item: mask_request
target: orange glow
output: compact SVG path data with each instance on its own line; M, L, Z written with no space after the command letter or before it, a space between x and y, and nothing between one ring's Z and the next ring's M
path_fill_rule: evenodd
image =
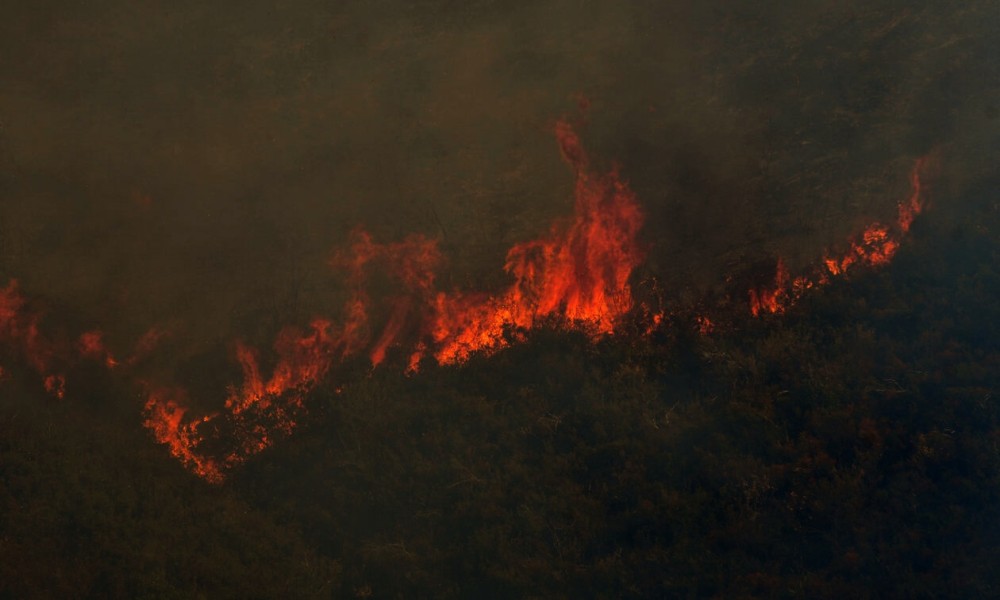
M588 158L577 135L567 122L561 120L554 129L562 154L576 174L574 214L571 221L555 223L543 238L514 245L507 254L505 270L515 280L509 288L497 295L438 293L433 300L428 333L435 347L434 356L442 364L461 362L474 352L504 346L507 333L517 329L530 329L541 319L549 317L570 323L577 323L597 333L612 333L618 320L632 308L632 295L628 280L643 256L636 239L643 218L634 195L615 170L603 175L591 171Z
M373 366L377 366L382 363L389 347L396 339L405 323L405 319L410 308L409 303L404 299L399 299L395 304L388 321L382 333L370 352L370 359Z
M789 275L784 263L779 259L777 263L775 278L771 285L749 290L750 309L753 316L758 316L762 313L781 313L785 308Z
M346 272L354 294L345 309L353 333L348 336L352 342L344 347L344 356L351 354L369 340L361 333L368 321L371 302L365 289L368 271L377 266L382 275L397 285L396 294L389 302L392 307L385 325L368 353L373 366L381 365L389 348L399 343L399 337L406 328L407 323L420 316L413 314L418 302L425 304L433 294L436 271L443 261L436 242L420 235L411 235L399 242L379 245L364 230L357 230L352 234L353 240L349 252L337 252L330 263L337 270Z
M328 378L342 360L352 356L367 356L374 367L405 359L407 373L417 372L425 358L441 364L461 363L477 352L490 352L523 338L524 332L546 322L578 328L597 336L615 332L634 305L630 278L644 256L637 239L643 216L633 193L614 168L605 174L595 170L571 124L560 120L554 130L562 156L575 174L573 214L552 224L540 237L510 247L503 267L510 280L493 293L438 289L436 275L444 260L436 241L414 234L398 242L379 244L366 231L355 231L347 248L334 254L330 264L346 278L347 290L340 323L317 317L304 329L288 327L278 333L270 350L261 351L241 342L234 343L234 358L242 370L242 381L229 387L219 411L192 418L187 390L175 387L147 388L143 425L189 470L209 482L220 483L228 471L292 432L306 409L307 395ZM777 260L773 280L748 291L752 315L781 313L810 290L859 266L876 267L892 261L902 238L925 206L926 189L921 179L929 160L921 157L910 172L911 193L898 207L898 219L891 227L873 223L839 252L828 252L820 267L793 277L783 260ZM77 337L49 338L39 327L40 315L28 310L15 280L0 289L0 342L18 354L39 376L45 391L60 399L66 395L66 377L53 367L71 366L79 359L95 360L112 369L118 365L100 330L87 331ZM119 370L135 369L170 332L153 327L141 337ZM647 335L663 325L666 313L639 307ZM694 320L701 335L710 335L717 325L706 315L697 315Z
M199 476L213 483L221 482L222 474L216 462L198 452L198 447L203 441L203 437L199 432L199 428L213 417L209 416L186 423L181 423L187 410L184 406L186 402L182 392L159 389L150 392L145 406L146 418L143 425L152 431L157 442L168 445L172 455L179 459L183 465Z
M168 445L171 453L195 473L212 482L221 482L225 471L267 448L279 437L289 435L296 426L296 420L303 410L305 395L325 378L334 358L345 355L345 351L355 344L354 336L359 329L356 319L361 318L354 303L348 303L348 322L337 334L333 330L333 323L324 319L315 319L307 332L288 327L279 333L274 344L277 361L269 378L263 378L257 351L242 343L236 343L235 356L243 371L243 384L231 387L222 411L184 424L186 394L182 389L169 394L161 390L151 393L146 404L146 427L151 429L159 442ZM222 460L217 460L200 453L197 447L205 440L197 428L206 423L213 423L212 438L223 435L231 448Z
M442 364L464 361L474 352L499 348L519 331L535 326L541 319L550 318L600 334L613 332L618 320L633 308L629 277L642 258L636 237L643 218L633 194L613 170L605 175L593 173L579 139L568 123L559 121L554 130L563 156L576 174L574 214L571 219L554 224L542 238L518 244L507 253L505 270L514 281L499 294L445 292L435 289L436 272L443 260L435 241L414 234L397 243L378 244L363 230L354 231L349 249L334 254L330 266L346 275L350 296L343 309L344 324L337 329L329 320L316 319L307 333L288 328L279 334L273 348L277 359L270 378L263 377L258 351L237 342L234 356L243 370L243 384L231 387L222 412L185 423L184 394L152 393L146 405L146 424L183 464L209 481L220 481L227 469L269 446L277 437L290 433L304 407L305 395L326 377L334 361L366 350L373 366L384 363L389 349L406 341L414 344L405 370L415 372L427 354ZM230 435L231 450L220 460L211 460L197 452L202 440L198 427L213 421L213 436ZM379 286L392 285L394 290L378 310L371 301L369 275L377 268ZM385 320L371 341L373 317Z
M714 329L714 325L710 318L706 316L699 315L694 318L698 326L698 330L701 335L710 335Z
M310 334L301 334L290 328L280 333L275 345L279 358L271 377L266 380L262 378L256 350L240 343L236 344L236 358L243 368L244 380L242 386L231 388L222 412L185 422L186 394L183 390L155 390L150 393L145 408L147 417L144 424L152 431L157 441L168 446L171 453L194 473L213 483L221 482L227 469L270 446L278 433L287 435L295 426L295 418L302 405L302 396L323 377L329 365L329 322L315 321ZM199 428L208 423L213 423L212 436L217 438L223 430L232 448L222 460L213 459L198 449L205 439Z
M65 396L65 377L61 375L46 375L43 384L46 391L57 398L62 400Z
M783 262L779 259L774 280L767 286L750 290L749 294L751 315L758 316L763 313L780 313L802 296L806 290L828 283L831 277L842 276L857 265L873 267L889 264L899 248L902 237L909 231L914 219L921 211L925 203L922 175L929 165L929 158L923 157L916 160L909 176L911 192L906 201L900 203L898 207L899 216L895 228L890 228L878 223L868 226L861 235L850 243L850 249L842 254L833 256L827 255L823 260L824 269L812 274L791 278Z
M26 301L20 291L18 281L11 279L5 288L0 289L0 341L4 342L13 350L20 353L31 367L41 376L44 389L50 394L60 399L65 396L65 378L63 374L51 372L56 353L56 345L39 331L40 315L25 310Z
M900 203L899 208L898 224L901 231L905 233L908 232L916 216L920 214L923 208L922 187L921 177L923 172L928 168L930 161L929 157L925 156L918 159L910 172L911 194L906 202Z
M16 326L16 321L20 315L20 311L24 304L24 300L19 291L17 281L12 279L5 288L0 289L0 330L8 337L13 337Z
M81 357L101 361L109 368L113 368L117 366L118 362L106 348L103 341L103 333L97 329L93 331L86 332L81 335L78 341L78 349Z

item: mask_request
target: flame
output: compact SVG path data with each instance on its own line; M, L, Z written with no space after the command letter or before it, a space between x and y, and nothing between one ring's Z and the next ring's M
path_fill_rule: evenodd
M554 317L565 322L580 324L598 333L612 333L618 320L632 308L633 300L628 280L643 256L636 238L643 219L633 192L620 180L617 169L603 175L591 171L588 158L577 135L569 123L560 120L554 129L563 155L576 174L574 215L571 223L555 223L544 238L515 245L508 253L504 270L515 279L511 286L499 295L438 293L433 302L429 333L435 347L434 356L442 364L464 361L472 353L505 345L508 333L516 329L531 329L541 318Z
M773 281L767 285L749 290L749 302L751 314L756 317L764 313L781 313L811 288L828 283L831 276L842 276L854 267L860 265L875 267L889 264L899 248L901 240L909 230L915 218L923 210L926 191L922 182L922 176L930 165L930 158L926 156L917 159L909 174L911 192L907 199L899 203L897 220L894 228L877 223L868 226L859 237L849 242L850 249L837 256L824 256L822 271L791 278L782 260L778 259Z
M279 334L273 346L277 361L269 378L263 377L259 352L239 342L235 346L235 358L244 372L242 385L231 387L222 412L185 422L185 392L152 391L146 404L146 427L188 468L208 481L221 482L226 470L268 447L278 436L290 434L304 408L304 396L326 377L335 361L367 349L373 367L383 363L391 347L401 344L406 331L415 344L409 355L406 372L414 372L428 353L442 364L466 360L472 353L505 345L512 332L529 329L545 318L555 318L569 325L582 326L598 335L613 332L618 320L633 308L629 277L643 256L635 239L643 219L633 193L614 170L604 175L593 172L578 136L567 122L560 121L554 130L563 156L575 172L575 208L572 220L555 223L542 238L516 245L508 251L504 268L514 281L499 294L444 292L436 288L436 273L443 260L436 241L414 234L397 243L379 244L364 230L354 231L349 248L333 255L330 265L345 274L351 295L343 308L344 322L338 329L327 319L315 319L308 333L288 328ZM383 325L372 343L370 334L373 306L369 292L373 269L393 285ZM200 429L212 421L212 436L230 435L231 451L218 461L201 448L206 441Z
M889 263L899 247L899 242L896 238L887 228L877 224L872 224L862 234L860 240L851 243L851 250L839 258L824 258L824 264L831 275L841 275L845 273L853 266L857 264L872 266L884 265Z
M370 269L376 266L386 275L397 283L402 292L391 300L392 308L388 319L377 339L369 352L369 357L374 367L382 363L389 348L398 342L398 338L411 318L417 300L424 303L433 294L436 272L443 260L436 242L421 235L411 235L399 242L379 245L364 230L356 230L353 235L354 240L348 252L337 252L331 260L331 266L338 270L346 271L353 294L345 309L354 323L355 334L352 338L361 346L367 339L359 333L368 321L370 299L365 289ZM356 347L345 348L345 355L353 353Z
M66 396L67 378L63 369L70 368L81 360L96 361L112 370L121 364L106 344L103 331L97 329L87 331L79 335L73 343L64 333L49 335L43 332L40 325L42 320L40 312L28 310L28 303L21 291L17 280L11 278L6 287L0 289L0 342L19 355L40 376L42 388L52 396L61 399ZM129 366L150 353L165 332L155 328L145 334L137 343L135 353L124 363Z
M377 341L370 352L370 359L373 366L377 366L382 363L389 347L396 339L399 335L405 323L406 317L410 309L410 304L404 297L396 301L395 306L387 323Z
M756 317L763 312L776 313L782 312L785 306L789 273L780 257L777 262L775 278L772 284L766 287L757 288L749 290L750 308L752 315Z
M285 328L277 335L273 348L277 360L269 378L262 376L259 353L253 348L238 341L235 347L235 357L243 372L243 385L231 387L222 411L185 423L187 393L181 388L172 393L156 390L150 393L145 408L146 415L145 426L151 430L158 442L166 444L172 454L193 472L211 482L221 482L227 470L269 447L275 440L292 432L304 407L304 397L325 378L335 358L349 355L357 345L357 338L365 315L358 304L353 301L347 304L347 318L342 328L335 332L333 322L325 319L315 319L306 333L294 327ZM206 439L199 431L199 426L212 423L213 438L224 437L232 447L221 460L214 459L205 451L198 449Z
M279 360L270 378L266 381L261 377L256 350L237 343L237 358L243 368L244 382L240 389L232 388L225 404L228 418L244 426L250 414L261 423L239 428L245 433L239 441L239 450L232 452L226 460L230 464L242 462L246 456L261 451L270 445L272 438L270 429L287 434L294 430L296 413L303 408L303 395L320 382L329 368L334 346L329 330L332 325L327 321L318 319L311 324L312 332L305 334L290 328L281 332L274 344Z
M372 365L382 364L390 347L398 343L403 331L416 329L422 339L410 354L407 371L414 372L427 352L441 364L461 362L475 352L504 346L512 332L530 329L544 318L552 318L602 334L613 333L617 321L634 305L628 279L643 257L636 238L643 219L634 195L615 170L603 175L592 171L580 139L568 122L559 120L554 130L562 155L576 175L574 213L572 219L556 222L543 237L515 245L507 253L504 269L513 281L507 288L496 294L438 290L435 286L435 272L443 261L436 242L417 234L392 244L377 244L365 231L356 231L349 252L336 253L331 264L346 273L355 290L355 302L367 316L370 300L363 287L374 264L398 283L403 293L391 299L389 315L369 354Z
M213 416L207 416L184 424L183 419L186 412L184 392L179 390L157 389L150 392L145 407L147 417L144 422L144 426L151 430L157 442L168 446L172 455L179 459L182 464L194 473L210 482L217 483L222 481L222 473L217 462L198 452L198 446L202 444L204 439L199 430L203 424L211 420Z
M190 471L212 483L222 482L227 471L292 432L305 409L307 395L330 376L338 362L356 354L367 355L373 367L386 363L392 349L401 347L407 373L417 372L425 358L444 365L465 361L475 353L496 350L522 337L524 332L546 321L582 329L596 336L613 333L635 304L629 280L644 256L636 237L644 219L634 195L615 168L604 174L593 169L579 137L567 121L558 121L554 131L562 156L574 173L574 211L570 217L554 222L543 236L514 245L507 253L503 269L511 281L496 293L440 290L435 276L444 260L436 241L416 234L394 243L376 243L367 232L356 230L348 247L331 257L331 265L346 276L348 291L340 325L327 318L315 318L305 330L289 326L278 333L268 353L241 342L234 343L234 359L241 367L243 382L229 387L221 409L192 419L188 391L175 386L147 388L143 425ZM826 253L821 268L793 277L782 259L777 261L773 281L748 291L751 314L781 313L805 293L860 265L873 267L889 263L926 202L922 176L930 161L925 157L917 160L910 174L911 194L898 205L898 217L894 225L871 224L840 253ZM58 399L66 395L66 376L52 368L78 359L97 360L111 370L121 365L106 345L103 332L96 329L83 332L74 343L54 341L39 330L40 315L29 311L15 279L0 289L0 341L17 351L41 377L43 387ZM121 370L127 370L152 353L169 331L155 326L140 337ZM664 323L666 312L640 305L650 334ZM711 334L716 325L708 315L695 315L695 323L702 336ZM371 301L376 289L385 301L377 305Z

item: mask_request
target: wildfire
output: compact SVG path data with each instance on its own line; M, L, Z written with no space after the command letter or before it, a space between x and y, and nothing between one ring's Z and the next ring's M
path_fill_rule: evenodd
M303 409L303 397L323 379L329 369L338 341L331 333L332 322L318 319L311 324L311 333L304 334L293 328L284 329L279 335L274 347L279 359L270 378L265 381L261 376L256 351L242 344L237 345L237 357L243 369L244 381L241 388L232 388L225 403L226 417L237 424L236 431L242 432L237 441L237 448L225 459L228 465L236 464L268 447L273 441L272 431L288 434L295 428L297 413Z
M554 224L542 238L516 245L508 251L504 268L514 281L499 294L439 291L435 286L436 272L443 261L436 242L416 234L396 243L378 244L365 231L356 231L349 249L335 253L330 265L345 274L352 293L343 309L344 325L336 329L330 320L316 319L307 334L288 328L279 335L273 348L278 360L269 379L262 377L258 352L239 342L234 353L243 370L243 384L231 388L222 412L185 423L184 393L152 392L146 405L146 426L191 470L210 481L221 481L224 471L269 446L277 436L290 434L307 394L326 377L334 361L366 349L373 367L383 363L390 348L406 337L416 344L410 352L407 371L416 371L427 353L442 364L464 361L474 352L502 347L513 331L530 329L543 318L555 318L600 334L613 332L617 321L633 307L628 279L642 257L636 237L643 218L633 194L614 170L604 175L592 172L579 138L568 123L560 121L554 130L563 156L575 172L575 210L571 220ZM375 270L394 284L382 327L371 341L372 304L369 293L371 271ZM213 421L213 431L230 431L232 450L220 461L212 460L199 449L205 442L201 427Z
M776 266L776 274L773 282L770 286L753 289L749 291L751 313L756 316L763 312L776 313L784 311L788 291L789 273L783 262L780 258Z
M562 156L575 176L573 214L552 224L541 237L514 245L507 252L503 268L510 281L494 293L438 289L436 276L444 260L436 241L416 234L394 243L377 243L363 230L353 232L350 245L332 256L331 267L346 278L347 292L339 323L327 318L316 318L304 329L289 327L278 333L270 350L263 352L242 342L234 342L234 359L242 371L242 382L229 386L223 405L216 412L192 418L188 391L178 387L153 387L145 384L144 425L188 470L212 483L222 482L227 471L292 432L305 409L307 395L329 377L339 363L350 356L367 356L373 367L400 360L408 373L417 371L426 358L443 365L463 362L476 353L497 350L545 321L582 329L596 336L614 333L635 304L629 280L644 256L637 237L644 218L633 193L614 168L605 173L594 169L578 135L567 121L558 121L554 131ZM19 352L40 377L45 390L61 399L66 394L66 377L52 365L69 365L82 358L121 372L135 369L170 332L157 326L144 334L121 363L107 346L102 330L93 329L59 344L40 333L38 313L30 312L15 280L0 291L0 341ZM890 262L925 201L921 178L929 159L920 158L910 172L911 195L898 206L898 220L891 226L872 224L838 254L827 253L821 267L794 277L781 259L777 261L773 281L748 291L751 315L782 312L806 292L860 265L877 266ZM663 325L666 314L661 304L656 312L643 303L635 310L645 317L647 335ZM717 324L707 315L697 314L694 323L701 335L711 335Z
M581 324L599 333L612 333L617 321L631 309L633 302L628 279L643 257L636 238L643 218L634 195L615 170L603 175L592 171L579 137L567 122L561 121L556 125L556 135L563 156L576 174L574 215L570 224L556 223L543 238L516 245L508 252L504 270L514 278L513 284L498 296L439 293L433 302L429 333L435 348L434 357L442 364L462 361L474 352L503 345L507 333L514 329L531 329L540 318L553 317L571 323Z
M513 332L530 329L543 319L552 318L585 327L597 333L612 333L618 320L634 305L628 279L643 257L636 238L643 219L633 193L614 170L604 175L592 171L580 140L570 124L560 120L554 130L563 156L575 173L575 208L572 218L554 223L543 237L515 245L507 253L504 269L513 282L499 293L444 291L435 288L435 274L443 260L435 241L416 235L394 244L377 244L363 231L356 232L350 252L335 254L332 265L347 272L360 311L367 316L369 299L363 288L371 267L378 264L382 275L392 277L403 291L390 300L388 318L369 353L373 366L382 363L389 348L398 343L403 331L414 331L421 340L410 354L408 369L414 371L428 352L440 365L461 362L475 352L502 347Z
M921 179L930 162L928 157L921 157L915 161L909 176L911 187L910 196L898 205L898 218L894 228L877 223L868 226L859 237L850 242L850 249L837 256L826 256L823 260L823 269L809 274L792 278L782 260L778 259L773 280L770 284L749 290L749 303L751 314L756 317L764 313L781 313L802 296L806 290L828 283L831 277L842 276L855 266L864 265L871 267L888 264L899 249L901 239L909 230L915 217L922 211L925 202L923 185Z
M385 324L368 353L374 367L382 363L389 348L396 342L410 320L421 317L413 312L434 294L435 275L443 259L436 242L421 235L412 235L399 242L386 244L377 244L366 231L358 230L353 235L354 240L348 252L336 252L330 263L336 270L346 272L353 294L344 309L350 323L352 343L344 348L344 354L348 355L368 341L363 331L368 323L371 301L366 290L366 283L371 269L377 267L380 273L394 281L397 292L389 301L391 308Z
M187 410L183 391L162 389L150 391L145 407L147 417L144 422L145 426L152 431L157 442L168 446L173 456L180 460L183 465L199 476L211 482L221 482L222 475L219 465L213 460L199 453L197 449L204 437L198 432L201 426L213 418L208 416L186 423L181 422Z
M279 333L274 344L274 351L278 358L269 378L261 376L260 360L256 350L242 343L236 343L236 358L243 370L243 385L231 387L222 411L185 423L187 393L180 389L169 392L160 389L150 393L145 407L147 428L151 429L159 442L168 445L172 454L197 474L212 482L221 481L225 471L267 448L280 436L290 434L296 425L296 420L304 408L304 396L324 379L335 358L350 353L358 327L350 320L338 331L334 332L332 322L322 319L315 319L306 333L294 328L287 328ZM207 438L201 433L202 426L209 423L213 425L209 429L211 438L224 438L231 448L221 461L214 459L201 449Z

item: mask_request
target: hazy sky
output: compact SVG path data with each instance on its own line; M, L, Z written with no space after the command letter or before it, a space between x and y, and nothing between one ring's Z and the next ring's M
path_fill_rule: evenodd
M566 0L522 2L132 2L112 1L15 3L5 8L0 28L0 275L18 277L29 292L125 339L155 322L178 321L191 339L204 343L336 311L343 291L326 258L359 225L388 241L416 231L441 238L452 263L447 280L452 286L498 285L505 248L546 230L550 221L572 209L572 173L560 160L551 125L562 115L577 115L580 95L591 102L582 140L605 166L617 161L647 211L648 268L678 293L718 283L734 264L777 253L805 262L875 218L885 218L907 189L906 175L913 158L939 146L953 159L951 186L980 175L998 132L997 60L988 37L1000 24L994 3L898 2L581 2Z

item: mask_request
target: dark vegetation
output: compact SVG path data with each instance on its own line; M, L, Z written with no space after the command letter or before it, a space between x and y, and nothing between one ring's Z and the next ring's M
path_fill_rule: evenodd
M858 273L807 296L786 315L757 320L736 319L730 328L702 338L684 315L650 337L626 334L593 344L582 334L546 329L531 335L525 343L455 368L429 368L410 378L388 368L345 367L338 377L346 386L317 392L303 428L214 488L178 467L140 428L134 391L101 382L103 397L63 402L41 401L7 381L0 418L0 597L372 597L376 598L781 597L991 597L1000 589L1000 414L996 389L1000 363L1000 250L995 193L986 185L965 221L922 221L891 267Z

